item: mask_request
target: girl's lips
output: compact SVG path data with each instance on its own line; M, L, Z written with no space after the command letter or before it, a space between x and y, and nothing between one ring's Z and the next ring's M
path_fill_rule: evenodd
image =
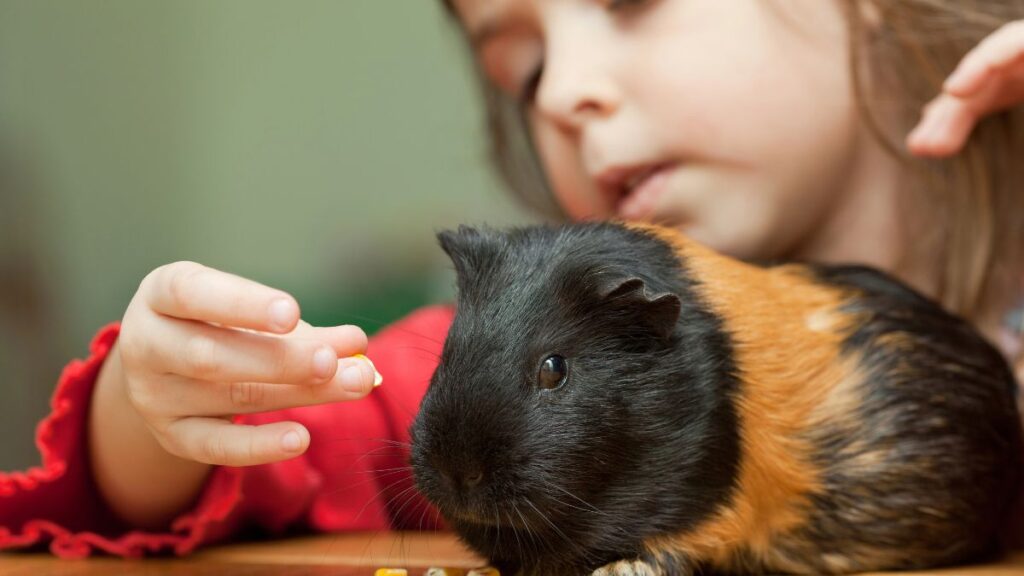
M651 215L658 200L667 188L667 180L678 165L672 164L666 164L647 175L628 192L618 199L615 205L616 214L623 219L632 219L637 220L646 219Z

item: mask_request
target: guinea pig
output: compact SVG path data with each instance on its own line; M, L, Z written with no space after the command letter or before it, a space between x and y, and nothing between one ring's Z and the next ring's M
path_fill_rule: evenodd
M751 264L721 255L668 228L608 222L498 229L462 227L437 234L457 273L456 312L437 367L410 431L415 485L466 543L506 574L683 575L726 572L825 574L932 567L981 559L998 550L996 534L1017 486L1021 460L1021 428L1012 373L1002 356L964 321L885 274L866 267L798 264Z

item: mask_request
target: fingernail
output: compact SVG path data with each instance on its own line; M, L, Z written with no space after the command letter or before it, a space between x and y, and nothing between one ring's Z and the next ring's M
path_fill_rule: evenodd
M322 379L328 378L333 375L337 368L337 357L335 353L327 348L322 348L315 353L314 358L314 369L317 376Z
M294 431L288 431L282 438L281 444L284 450L292 452L299 451L301 444L301 439L298 433Z
M365 356L356 355L348 359L344 365L341 372L340 381L342 388L350 392L362 394L368 393L367 386L372 374L373 382L374 387L378 386L381 379L379 375Z
M362 354L357 354L352 357L364 359L366 361L374 372L374 381L373 386L377 387L381 385L383 381L382 375L376 370L375 366L371 360L366 356Z
M365 385L366 375L363 369L356 365L350 365L344 369L341 375L341 384L344 389L350 392L358 393L362 393L366 392Z
M271 303L269 307L269 313L271 326L278 331L284 331L290 328L292 316L292 304L288 299L278 298Z

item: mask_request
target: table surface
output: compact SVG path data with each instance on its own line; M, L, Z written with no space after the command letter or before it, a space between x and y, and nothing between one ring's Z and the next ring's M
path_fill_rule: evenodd
M81 576L116 574L130 576L272 576L372 576L375 569L381 567L407 567L410 576L420 576L427 566L472 567L481 565L481 561L463 547L451 534L415 532L395 533L380 532L376 533L348 533L211 547L182 559L163 559L125 560L114 558L94 558L83 560L60 560L46 554L0 553L0 576L43 576L50 574ZM1024 552L1019 552L997 563L986 565L922 572L901 572L900 576L942 575L949 576L1024 576Z

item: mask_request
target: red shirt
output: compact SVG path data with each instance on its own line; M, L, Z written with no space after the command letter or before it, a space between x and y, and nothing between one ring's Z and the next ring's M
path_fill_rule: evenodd
M252 527L277 535L289 529L325 531L438 528L437 516L412 487L412 478L406 469L408 451L395 447L394 441L409 443L408 430L436 365L454 313L451 307L437 306L422 308L371 337L367 353L384 378L384 384L362 400L242 416L242 423L259 424L287 419L300 422L310 430L311 444L302 456L282 462L245 468L215 467L194 507L179 516L162 533L136 530L118 520L99 495L89 470L86 423L92 391L99 369L118 335L119 324L107 325L93 338L88 359L69 362L61 376L51 402L52 412L38 425L36 438L43 466L0 474L0 550L45 545L58 557L84 557L96 550L123 556L138 556L154 552L186 554L198 546L229 539Z

